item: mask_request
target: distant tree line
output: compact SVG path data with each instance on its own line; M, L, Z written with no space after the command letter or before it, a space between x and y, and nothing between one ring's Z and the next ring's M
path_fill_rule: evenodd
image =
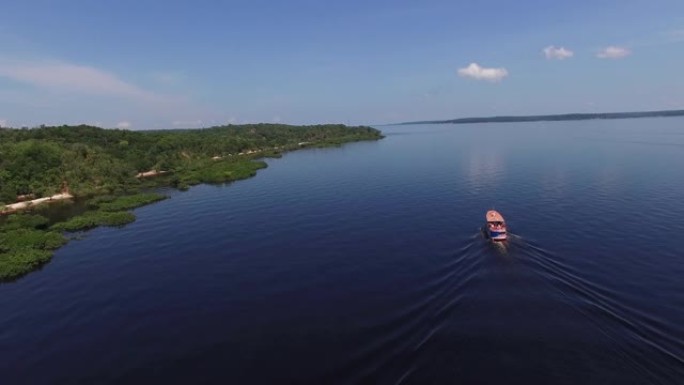
M662 111L630 112L606 113L578 113L547 115L510 116L479 117L432 121L421 121L402 123L403 124L442 124L446 123L459 124L490 123L525 122L552 121L586 120L597 119L625 119L655 117L665 117L684 116L684 110L666 110Z

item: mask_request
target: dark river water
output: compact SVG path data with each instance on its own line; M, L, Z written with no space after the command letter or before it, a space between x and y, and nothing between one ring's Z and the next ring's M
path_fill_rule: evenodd
M0 285L0 382L4 384L458 384L684 384L684 118L510 124L381 126L387 137L381 141L346 145L342 148L298 151L273 160L255 178L223 186L196 186L186 192L171 191L172 199L136 210L138 221L120 229L102 228L86 233L58 251L50 264L16 282ZM480 232L486 210L495 208L506 217L512 237L506 244L490 244Z

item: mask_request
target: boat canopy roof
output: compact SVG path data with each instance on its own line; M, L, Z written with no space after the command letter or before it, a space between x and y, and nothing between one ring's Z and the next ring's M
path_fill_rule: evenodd
M486 218L487 222L504 222L504 219L500 213L494 210L491 210L486 213Z

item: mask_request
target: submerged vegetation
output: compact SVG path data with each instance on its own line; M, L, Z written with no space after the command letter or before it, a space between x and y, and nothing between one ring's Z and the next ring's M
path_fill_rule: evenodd
M370 127L352 127L340 125L294 126L275 124L236 125L193 130L129 131L83 126L42 127L31 129L0 129L0 208L22 199L40 198L67 191L78 198L90 198L82 214L53 223L46 217L26 212L0 216L0 280L15 279L50 261L54 251L68 241L63 232L83 231L100 226L121 226L134 221L135 217L129 210L164 199L165 195L139 192L144 189L167 186L183 190L198 183L223 183L251 177L268 165L257 158L278 157L284 152L306 147L327 147L355 141L381 139L381 132Z

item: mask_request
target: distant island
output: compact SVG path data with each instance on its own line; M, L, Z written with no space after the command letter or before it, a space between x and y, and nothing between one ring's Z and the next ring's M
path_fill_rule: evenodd
M183 190L200 183L223 183L251 177L267 165L261 158L279 157L282 153L307 148L337 146L350 142L382 139L381 131L371 127L335 124L304 126L276 124L249 124L220 126L202 129L136 131L85 126L62 126L15 129L0 128L0 281L15 279L32 271L50 260L54 251L69 240L62 233L87 230L99 226L121 226L136 220L131 209L167 198L154 190L158 187L171 187ZM75 200L80 202L78 213L56 218L50 215L49 206L67 204Z
M511 116L477 117L446 120L423 121L405 122L399 125L424 124L465 124L488 123L536 122L545 121L564 121L581 120L604 119L626 119L656 117L667 117L684 116L684 110L665 110L661 111L628 112L606 113L577 113L546 115Z

